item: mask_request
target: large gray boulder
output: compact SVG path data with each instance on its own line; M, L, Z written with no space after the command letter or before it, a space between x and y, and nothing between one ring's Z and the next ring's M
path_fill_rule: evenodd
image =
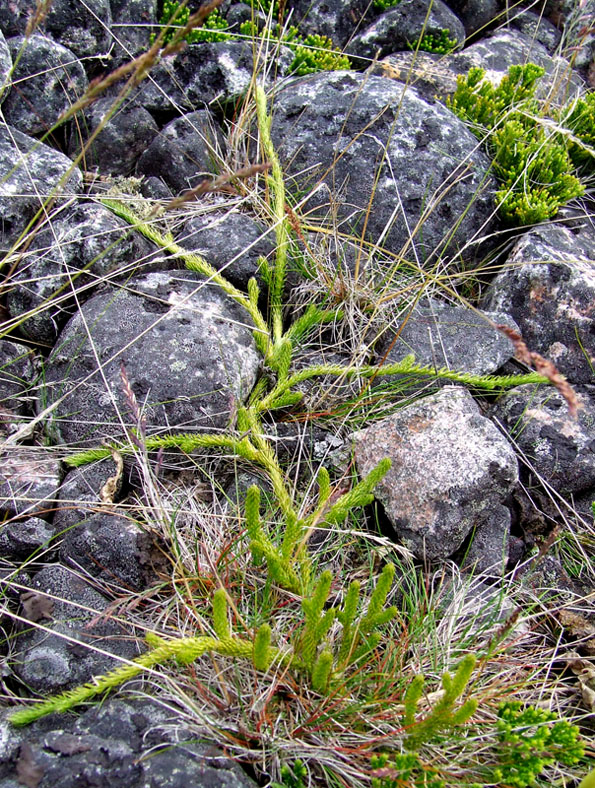
M97 444L102 437L117 436L124 439L122 422L138 428L138 419L133 415L122 374L123 364L128 382L143 412L149 435L157 430L189 432L199 430L219 430L228 426L238 405L248 396L255 382L260 360L254 344L247 314L217 289L207 286L200 276L191 272L161 271L131 280L126 289L101 293L90 299L65 327L46 365L45 379L47 403L56 403L52 424L57 441L78 445Z
M489 286L482 304L483 309L506 311L514 318L529 349L549 358L572 384L593 383L593 360L595 356L595 270L593 266L593 257L595 246L595 232L588 226L575 233L562 225L548 224L531 229L519 239L506 261L506 265Z
M44 133L54 126L62 114L70 108L85 92L88 86L88 81L83 67L73 52L48 38L37 33L28 38L21 36L11 38L7 41L15 66L11 79L13 86L3 105L3 110L7 123L27 134Z
M9 250L36 214L41 213L42 208L52 199L58 204L82 189L82 174L65 155L7 125L2 125L0 129L0 249Z
M474 247L490 226L494 207L494 182L489 174L489 159L478 148L477 140L460 120L442 105L428 103L415 91L386 78L349 72L325 72L297 79L278 91L273 108L272 137L293 189L303 192L323 183L326 188L320 189L306 202L306 210L317 208L319 215L326 216L329 210L329 191L333 194L342 232L358 233L365 231L366 237L397 254L423 262L432 254L446 255L456 249L466 258L473 258Z
M381 502L398 538L419 557L434 560L444 559L460 548L466 538L473 530L493 524L502 532L502 521L506 527L506 516L500 509L518 480L518 464L512 448L493 423L484 417L466 389L454 386L444 389L354 434L357 471L364 477L384 456L392 459L392 467L375 490L376 498Z

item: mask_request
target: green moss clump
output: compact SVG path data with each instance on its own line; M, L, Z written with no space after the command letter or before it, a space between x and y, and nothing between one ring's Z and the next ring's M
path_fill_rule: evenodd
M205 20L202 27L191 31L185 36L185 40L189 43L213 42L227 40L232 36L225 32L228 28L227 23L217 8ZM182 27L187 24L190 16L190 7L180 8L180 3L175 0L165 0L162 13L159 22L160 27L165 29L163 43L166 44L170 42L175 34L177 28ZM156 37L153 33L149 42L154 43Z
M538 81L544 74L544 70L534 64L510 66L508 73L496 87L485 78L484 69L472 68L467 75L458 77L456 93L446 103L485 144L493 161L493 171L501 185L496 194L496 200L501 216L508 225L519 226L538 223L553 218L561 206L584 193L584 186L575 173L588 145L595 138L592 123L595 112L595 104L590 98L581 104L576 102L571 113L565 120L567 130L562 127L563 113L559 112L549 119L534 96Z
M437 33L427 33L422 37L420 42L408 43L409 48L413 50L417 49L436 54L448 54L454 51L458 47L458 42L456 38L449 38L449 29L444 29Z
M382 12L398 4L401 0L374 0L374 9L380 12Z

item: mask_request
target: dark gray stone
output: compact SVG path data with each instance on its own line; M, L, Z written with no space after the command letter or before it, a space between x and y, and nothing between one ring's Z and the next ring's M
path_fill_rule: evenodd
M490 421L482 416L470 394L462 387L448 387L355 434L355 458L359 475L366 476L384 456L392 459L392 467L375 489L375 495L382 504L398 538L419 557L432 560L445 559L460 547L473 528L478 529L493 517L494 508L504 502L519 479L517 461L511 446Z
M525 35L536 41L545 47L550 54L555 54L562 38L562 34L556 26L542 15L533 12L529 10L522 11L515 9L510 14L510 20L508 24L511 28L519 30Z
M122 435L120 416L130 426L136 426L127 402L121 375L121 362L124 362L129 383L144 411L149 435L159 428L184 432L227 427L238 404L247 397L255 383L259 362L246 313L218 290L205 286L199 275L187 271L152 273L131 281L127 289L95 295L66 326L47 362L45 378L48 403L64 397L53 413L56 438L60 441L80 445L95 444L104 436ZM85 328L93 325L92 344Z
M2 32L0 29L0 104L5 100L10 90L10 82L9 77L12 66L12 59L8 45Z
M82 174L66 156L11 127L4 125L0 127L0 249L9 250L33 218L54 195L58 204L64 202L66 194L70 195L80 193L82 186Z
M40 552L49 546L56 530L44 520L36 517L31 517L24 520L7 521L0 526L0 552L3 557L13 560L27 560L35 553L39 556Z
M50 520L61 476L61 472L59 460L42 447L13 446L4 450L0 457L0 510L15 515L23 516L36 514Z
M27 39L23 36L8 39L8 45L13 59L16 65L11 77L12 87L9 94L3 102L3 111L7 123L27 134L35 134L47 131L54 126L63 113L69 109L75 101L83 95L89 85L84 69L73 52L48 38L35 33Z
M344 47L354 35L369 24L377 14L372 3L367 0L326 0L322 3L312 2L312 0L296 0L292 3L293 13L293 24L297 22L300 30L304 35L316 34L330 37L335 46Z
M17 779L17 765L21 757L37 768L40 779L37 788L122 788L256 788L256 784L242 770L239 766L214 747L201 746L191 742L192 734L183 729L173 713L146 698L142 701L109 700L86 710L79 716L54 714L23 729L13 728L7 721L7 713L0 713L0 788L23 788ZM169 735L167 725L173 722L177 733Z
M483 313L461 306L455 306L428 298L412 312L405 312L383 335L376 348L376 358L386 364L401 362L408 354L413 354L417 363L439 369L444 367L450 369L477 375L491 374L513 357L514 349L511 341L491 325L490 321L507 325L512 328L517 328L508 315L501 313ZM392 381L392 377L378 376L375 382L380 385ZM427 383L427 379L419 379L420 385Z
M109 0L85 0L85 2L72 2L72 0L52 0L49 12L43 24L43 28L57 41L74 52L78 58L89 57L93 58L103 55L107 56L112 39L110 30L112 22L112 17Z
M498 17L500 13L503 3L499 0L447 0L447 4L464 25L465 31L468 36L480 30Z
M576 232L555 224L546 224L532 229L519 239L507 260L506 266L490 285L482 304L483 309L507 312L514 318L529 349L539 353L552 361L571 383L591 383L593 379L593 359L595 355L595 271L593 267L593 257L595 246L595 232L588 226Z
M211 113L206 110L197 110L172 121L158 134L138 160L137 174L160 177L175 193L197 186L207 174L219 172L220 163L225 153L225 141L223 135Z
M30 410L35 400L35 396L30 391L34 376L33 355L32 349L21 344L5 339L0 339L0 418L4 419L12 414L22 414Z
M266 234L266 230L247 215L236 211L226 211L222 210L193 217L186 222L176 240L182 247L203 256L216 268L222 272L229 281L237 287L246 290L248 281L252 277L257 277L259 266L259 258L263 257L271 262L274 251L274 234Z
M68 472L60 485L58 493L58 501L53 520L54 526L58 532L64 532L71 527L81 523L89 517L101 511L104 506L101 499L101 491L109 479L117 475L117 468L111 457L98 462L72 469ZM121 489L115 489L114 501L120 500Z
M251 83L255 69L255 54L251 42L239 41L225 41L221 42L189 44L182 52L165 57L161 63L151 71L151 80L146 80L141 84L139 103L150 111L192 110L213 103L224 104L241 96ZM286 47L282 47L276 62L275 77L279 78L287 74L295 55Z
M10 316L20 320L20 329L26 337L52 348L60 331L78 306L91 296L97 284L124 279L141 270L150 270L158 265L152 253L155 247L140 234L132 231L129 224L101 205L89 203L80 203L52 219L51 226L37 233L29 247L27 255L22 257L11 288L5 299Z
M174 197L173 193L161 178L153 176L149 176L144 178L141 184L141 193L146 199L156 201L165 201L172 200Z
M442 0L401 0L398 4L388 9L371 24L352 38L346 50L350 56L356 56L356 62L362 61L363 66L376 56L382 57L397 51L415 48L421 35L438 35L444 30L449 30L449 38L456 40L458 47L463 45L465 38L465 31L461 22Z
M70 570L58 565L52 565L41 570L33 579L30 590L22 597L24 617L32 620L32 627L17 638L12 667L16 675L31 688L47 695L78 685L115 668L120 664L116 657L132 659L139 653L130 629L117 622L113 615L102 615L108 607L108 600ZM34 627L35 621L40 621L51 633Z
M155 581L155 568L159 562L160 554L149 531L143 528L123 512L107 511L91 515L81 523L73 525L65 534L61 544L60 555L61 562L76 569L80 569L101 581L106 585L115 587L126 592L143 590Z
M484 522L472 532L471 542L464 556L463 568L471 569L474 573L480 573L495 576L502 576L506 570L509 560L509 549L511 514L509 509L501 504L495 504Z
M287 175L290 189L309 190L321 181L335 194L340 230L353 233L367 220L367 237L374 242L382 237L382 246L393 252L426 260L432 254L464 249L463 257L472 257L479 238L484 237L493 215L494 183L488 173L489 163L487 156L477 149L477 140L460 120L444 107L427 103L412 88L403 93L403 86L385 78L348 72L317 73L295 80L280 90L275 98L272 137ZM328 214L328 191L318 189L304 207L324 216ZM375 179L375 169L380 166L379 178Z
M78 120L72 131L69 144L69 153L73 158L79 155L83 146L85 151L83 159L86 172L95 170L104 175L130 175L138 159L158 134L158 126L148 111L131 100L123 102L104 124L104 118L111 114L115 104L115 98L106 97L99 99L89 106ZM103 127L90 145L86 145L87 141L99 126Z
M531 475L542 479L561 494L577 493L595 486L595 406L593 397L595 390L593 386L575 388L579 402L578 419L574 420L569 416L567 404L556 390L551 387L538 387L525 385L518 387L502 396L492 410L491 415L508 432L532 467Z
M152 26L157 24L158 0L110 0L112 19L111 31L115 45L113 54L117 58L129 59L149 49Z

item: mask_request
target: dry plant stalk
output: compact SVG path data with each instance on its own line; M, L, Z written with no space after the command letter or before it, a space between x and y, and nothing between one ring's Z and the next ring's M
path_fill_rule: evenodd
M511 340L514 346L516 358L520 361L534 367L537 372L548 379L566 401L571 418L576 419L580 405L576 393L572 387L552 362L546 359L537 352L530 351L519 333L508 326L501 324L493 324L497 329Z

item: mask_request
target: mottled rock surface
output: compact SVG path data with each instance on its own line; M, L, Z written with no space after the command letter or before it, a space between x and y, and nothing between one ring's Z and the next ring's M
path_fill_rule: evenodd
M65 327L46 365L46 394L50 403L64 397L54 412L53 425L57 439L67 443L96 445L101 436L122 435L121 417L130 426L135 426L125 394L121 367L124 363L127 379L143 409L148 434L159 428L183 432L220 429L228 425L238 404L248 396L255 382L260 360L245 313L218 289L207 287L199 275L188 272L154 272L130 281L127 289L99 294L90 299ZM89 325L93 326L92 338L86 333Z
M495 506L502 505L518 480L517 460L511 447L494 425L480 413L470 394L464 389L452 386L444 389L355 434L355 458L359 474L364 477L384 456L391 459L392 467L376 489L376 496L382 504L399 540L421 557L444 559L458 549L471 531L484 525L492 515Z
M319 190L305 203L308 209L318 208L320 215L328 213L328 191L333 191L341 230L353 232L366 220L369 237L373 240L383 237L382 246L398 254L403 250L423 261L433 252L446 246L455 221L464 215L448 246L466 247L466 255L473 256L473 238L483 236L490 223L493 209L493 182L488 174L489 160L477 147L477 141L461 121L443 106L429 104L411 88L403 94L403 86L384 78L348 72L317 73L294 81L276 93L271 134L292 189L306 190L323 181L328 190ZM380 167L379 178L375 179L376 167ZM443 197L448 185L448 199Z
M46 519L51 519L55 499L61 476L61 469L59 459L41 448L22 446L6 447L0 456L0 511L18 515L30 515L37 514Z

